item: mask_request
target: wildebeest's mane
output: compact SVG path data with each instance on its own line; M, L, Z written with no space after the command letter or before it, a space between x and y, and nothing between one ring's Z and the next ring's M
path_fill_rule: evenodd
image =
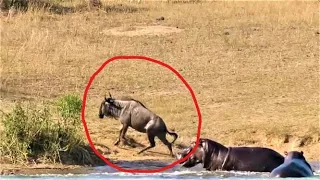
M147 109L147 107L141 102L137 100L127 96L122 96L124 97L120 97L119 100L132 101L134 101L138 103L142 106Z

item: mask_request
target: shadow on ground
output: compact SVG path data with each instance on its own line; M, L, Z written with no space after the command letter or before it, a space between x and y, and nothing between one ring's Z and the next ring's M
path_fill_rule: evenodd
M126 140L127 138L127 140L125 144L133 148L140 147L147 147L145 145L138 142L134 139L128 136L127 136Z

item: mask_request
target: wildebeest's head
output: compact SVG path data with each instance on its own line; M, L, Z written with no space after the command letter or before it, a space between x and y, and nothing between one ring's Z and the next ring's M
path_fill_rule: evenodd
M118 112L121 108L115 104L115 100L111 95L109 92L110 97L105 97L103 101L101 103L99 111L99 118L101 118L101 120L104 116L109 117L115 117L118 113Z
M191 154L191 156L185 161L179 164L183 164L181 165L188 168L191 167L192 167L200 163L203 163L205 159L205 141L202 139L200 139L200 142L198 147L195 152L196 153ZM176 152L176 157L178 160L182 159L188 155L192 150L195 146L196 144L194 141L190 146L177 153Z

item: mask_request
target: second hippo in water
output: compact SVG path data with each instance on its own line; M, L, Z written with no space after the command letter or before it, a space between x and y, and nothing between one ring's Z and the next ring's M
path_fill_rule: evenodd
M274 169L271 173L271 177L308 177L313 176L313 171L309 163L308 163L303 155L303 151L300 152L296 151L292 151L290 152L285 152L285 156L286 155L284 163L282 164L278 167Z

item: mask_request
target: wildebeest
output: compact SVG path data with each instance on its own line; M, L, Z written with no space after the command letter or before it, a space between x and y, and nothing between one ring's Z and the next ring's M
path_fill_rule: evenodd
M110 98L105 97L100 106L99 113L99 118L103 118L104 116L119 119L122 125L120 131L118 140L113 145L118 145L120 141L125 141L125 135L129 126L136 130L143 133L147 133L148 139L151 145L138 152L139 154L151 148L155 147L155 137L158 137L168 148L172 157L173 155L172 149L172 145L178 137L177 133L169 131L166 126L162 118L157 115L151 111L144 105L140 102L136 100L129 98L116 99L112 97L109 92ZM166 133L172 135L175 139L170 143L166 138Z
M209 171L221 170L232 171L230 170L239 171L264 172L270 172L284 162L284 158L282 155L271 149L260 147L226 147L221 144L211 140L202 138L201 137L199 145L195 152L185 161L180 164L185 167L189 168L201 163L205 169ZM184 149L179 153L175 154L177 159L181 159L187 156L188 153L190 153L195 145L193 142L189 147Z
M284 163L279 166L272 171L271 173L271 177L306 177L313 176L313 171L309 163L308 163L303 155L303 151L300 152L296 151L293 151L289 152L285 152L284 154L286 155Z

